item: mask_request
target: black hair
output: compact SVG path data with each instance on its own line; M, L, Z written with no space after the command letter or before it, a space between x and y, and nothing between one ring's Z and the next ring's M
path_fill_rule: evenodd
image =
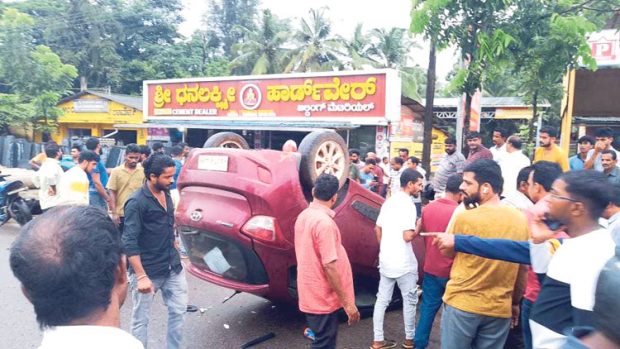
M494 129L493 132L497 132L500 133L500 137L505 138L509 137L508 136L508 132L504 129L500 127L498 127Z
M449 193L457 194L460 193L460 187L462 183L463 180L462 175L458 174L454 174L450 176L449 176L446 183L445 191Z
M561 168L557 163L546 161L539 161L532 165L533 177L533 182L539 184L548 192L550 191L552 186L553 182L561 176L563 172Z
M472 132L468 132L466 137L465 138L466 140L475 139L473 138L478 138L482 139L482 134L481 136L480 132L474 131L470 131Z
M338 191L339 187L339 181L334 175L323 173L316 179L313 191L313 196L318 199L323 201L327 201L331 199Z
M445 139L444 144L456 145L456 138L452 136L449 136Z
M182 146L178 145L174 146L173 146L171 150L171 155L174 156L178 156L182 155L184 148Z
M613 138L614 137L614 133L612 129L608 127L599 129L595 132L595 137Z
M609 190L609 182L606 175L601 172L593 170L579 170L563 173L560 178L566 183L566 190L572 198L583 203L591 219L597 220L601 215L610 202L612 202L614 192Z
M612 195L612 199L611 203L616 206L620 208L620 183L614 182L610 182L610 186L611 186L610 190L613 194Z
M404 170L400 177L400 184L402 188L403 188L407 186L409 182L413 182L416 183L419 179L423 179L423 177L421 173L415 170L409 168L405 170Z
M147 157L151 155L151 149L146 145L141 145L139 146L140 150L140 153L143 155L147 156Z
M366 165L373 164L371 165L376 165L376 160L371 158L372 159L366 159L366 162L365 160Z
M79 163L81 163L85 161L91 162L92 161L99 162L100 158L98 154L97 154L93 151L89 150L85 150L80 153L79 160L78 158Z
M516 185L518 190L522 182L528 182L528 179L530 174L533 170L533 166L529 166L522 168L519 172L517 177L517 181Z
M185 142L181 142L177 144L183 148L187 147L188 145L189 144Z
M91 206L60 206L45 213L24 226L10 249L10 265L13 272L24 288L34 308L38 322L41 328L70 325L74 321L86 318L96 312L107 309L111 301L111 293L118 276L118 268L122 253L120 235L115 225L104 210Z
M163 148L165 148L164 147L163 143L159 142L154 142L152 146L152 148L153 152L157 152Z
M351 155L355 154L359 156L360 156L360 151L356 149L350 149L349 152L350 157Z
M612 160L617 160L617 155L615 151L610 149L606 149L606 150L601 151L601 156L603 155L610 154L612 158Z
M420 164L420 159L414 156L412 156L408 158L409 161L416 164Z
M595 328L603 334L607 338L616 344L620 346L620 321L616 318L620 312L620 299L618 296L618 289L620 289L620 247L616 246L615 255L608 261L599 274L595 294L595 301L593 309L593 319Z
M474 177L480 186L484 184L484 183L488 183L496 194L500 195L502 190L503 184L503 179L500 167L494 160L488 159L480 159L473 162L465 167L464 172L470 172L474 173Z
M404 164L404 160L402 158L398 157L394 157L393 156L392 161L398 164L402 165Z
M166 168L175 167L175 163L173 159L167 155L163 154L156 153L147 158L143 163L144 173L147 180L149 180L152 174L153 175L158 178L164 172Z
M125 154L136 153L141 153L141 149L137 144L131 143L132 144L128 144L125 149Z
M98 138L94 137L90 137L85 143L85 146L87 150L91 150L94 151L100 143L100 141Z
M399 149L399 153L401 152L405 152L408 156L409 152L410 151L406 148L401 148Z
M557 136L558 134L556 129L552 127L548 126L541 127L540 134L545 133L549 135L549 137L557 138Z
M591 143L589 144L594 145L596 142L595 138L594 138L590 136L587 135L580 137L577 142L579 144L586 142Z
M60 150L60 149L57 143L53 142L48 142L45 146L44 150L47 157L50 158L55 158Z
M521 139L517 136L510 136L509 138L508 136L507 143L508 143L513 147L518 150L520 150L522 147L523 143Z
M73 144L71 147L71 149L75 149L79 151L80 153L82 150L82 146L78 144Z
M390 159L386 156L385 156L381 159L383 160Z

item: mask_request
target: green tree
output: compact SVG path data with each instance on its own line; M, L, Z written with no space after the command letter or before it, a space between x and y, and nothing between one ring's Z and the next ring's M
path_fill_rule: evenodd
M363 69L369 66L377 66L377 61L373 58L377 53L376 47L373 44L371 36L363 31L363 24L358 23L351 38L348 40L344 38L340 38L341 42L343 42L346 52L346 58L347 60L344 65L349 68L356 70Z
M331 28L331 23L325 14L325 8L319 9L311 9L309 19L303 18L300 23L301 28L295 33L295 43L298 46L292 50L291 59L285 69L286 72L299 72L322 71L332 70L335 67L342 67L343 65L340 59L341 53L344 46L342 40L332 35Z
M271 74L283 72L284 68L283 66L289 50L284 47L290 34L290 28L287 22L281 21L276 17L268 9L263 11L261 21L256 30L242 27L237 29L242 31L244 35L242 42L235 45L233 49L236 57L231 61L231 67L234 73L242 75L251 74Z
M34 126L48 127L50 121L54 121L61 112L56 106L60 98L68 93L73 80L77 77L77 71L75 67L62 63L61 59L49 47L41 45L34 46L33 30L34 22L31 17L14 9L5 9L0 20L0 45L3 49L0 53L0 85L3 93L0 97L0 125L5 128L10 125L23 125L30 122Z
M388 30L384 29L373 29L371 34L374 39L374 50L376 66L380 68L389 68L399 70L402 83L401 90L402 94L413 99L420 100L424 86L425 73L422 69L416 66L411 66L409 61L411 50L419 47L409 36L407 31L402 28L392 28Z
M258 0L213 0L208 13L203 22L208 26L210 34L215 38L217 47L222 50L224 56L230 59L233 53L233 46L243 41L244 33L240 28L245 28L252 31L257 29L256 21L258 13Z

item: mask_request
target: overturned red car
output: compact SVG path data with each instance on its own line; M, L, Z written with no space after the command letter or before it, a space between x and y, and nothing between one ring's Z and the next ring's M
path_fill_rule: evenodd
M245 149L242 141L216 134L220 143L206 142L211 146L220 146L193 150L179 177L180 201L176 215L178 229L187 251L190 263L188 271L196 277L230 289L254 294L272 300L292 303L296 301L296 260L294 248L294 225L299 213L308 206L313 181L320 173L327 172L336 175L341 182L334 218L341 231L342 241L352 265L358 307L373 306L378 283L378 245L374 231L375 222L384 199L353 181L348 180L348 152L344 141L336 132L313 132L306 136L296 152ZM420 238L415 238L414 248L421 267L424 251Z

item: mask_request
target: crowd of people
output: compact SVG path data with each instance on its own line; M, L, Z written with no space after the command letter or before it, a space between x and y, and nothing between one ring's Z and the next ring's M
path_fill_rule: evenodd
M176 182L189 151L187 144L176 145L170 150L171 156L166 155L164 145L156 141L152 147L130 144L125 147L123 164L108 171L101 158L101 147L99 138L88 138L83 146L72 145L70 159L63 158L59 145L52 141L45 144L44 152L30 161L37 170L33 179L39 190L39 201L44 214L25 227L12 248L11 267L23 286L28 299L33 303L39 323L44 330L43 341L40 348L107 348L115 346L122 348L146 348L148 341L147 331L154 295L159 292L168 310L167 348L180 348L182 342L183 318L188 308L187 282L181 261L179 241L174 230L174 212L179 195L176 189ZM112 327L119 327L119 311L128 292L128 284L133 303L131 326L131 336ZM29 257L25 259L23 253L28 253Z
M403 348L426 348L436 315L441 307L441 348L620 348L620 328L616 318L620 303L610 287L619 278L620 238L620 185L618 181L617 152L612 148L613 132L609 129L598 130L595 139L587 136L579 139L578 153L570 159L556 144L557 133L553 128L543 127L532 162L522 151L523 141L501 129L494 130L491 149L484 147L481 133L471 132L466 135L468 153L466 157L457 151L454 137L446 138L444 155L432 179L433 197L419 212L425 176L417 158L409 156L407 149L400 149L398 157L379 159L371 152L362 161L359 150L350 150L350 178L372 191L387 198L380 209L375 228L379 249L378 261L380 278L373 316L373 336L370 349L396 348L398 342L384 337L384 315L397 284L402 296L404 325ZM316 338L311 348L335 348L337 333L336 312L343 306L351 324L359 319L354 296L350 267L331 208L337 199L338 181L334 176L323 174L317 180L311 205L298 219L295 229L300 310L305 313ZM426 248L422 275L418 275L417 259L412 248L412 239L422 236ZM418 280L422 276L421 303L418 308ZM416 308L420 316L416 325Z
M580 137L577 155L570 158L557 146L555 129L543 128L532 163L523 153L521 139L500 129L493 130L492 147L486 149L478 132L467 133L468 157L458 153L454 137L445 139L445 154L431 180L434 195L424 207L421 197L427 177L418 159L402 148L398 157L379 159L371 152L362 161L358 150L351 150L350 179L387 198L378 213L374 232L379 246L377 298L374 307L371 349L396 348L399 342L384 335L384 318L396 285L402 294L404 333L401 348L427 348L436 314L441 310L441 348L620 348L620 301L617 296L620 279L620 187L618 180L617 153L612 147L613 131L601 128L594 138ZM59 146L52 142L45 145L45 156L32 160L40 167L35 175L44 214L24 227L11 249L10 264L36 314L44 333L41 348L111 347L136 348L147 347L149 316L155 293L160 292L168 311L167 348L182 347L183 318L187 310L188 289L174 228L175 184L187 152L183 145L175 146L168 157L159 143L151 149L131 144L126 147L124 163L108 173L100 160L100 143L93 137L83 147L72 147L73 166L64 173ZM332 209L338 199L339 181L334 175L323 174L318 177L312 191L313 200L298 217L294 227L299 307L314 335L312 348L336 348L339 310L344 309L350 326L359 321L351 267ZM118 329L120 309L130 290L133 304L130 335ZM411 243L420 235L426 248L422 275L418 275L418 263ZM419 303L419 278L422 297Z

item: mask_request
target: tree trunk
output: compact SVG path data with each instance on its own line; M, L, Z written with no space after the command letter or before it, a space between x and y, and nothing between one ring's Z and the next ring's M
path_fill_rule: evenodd
M431 38L429 58L429 63L427 71L426 101L425 106L426 106L424 116L424 137L422 159L422 166L426 171L428 177L431 172L431 155L432 139L433 117L434 96L435 92L436 68L436 52L435 41Z
M471 113L471 107L472 97L473 96L468 93L466 93L465 106L465 111L463 127L464 127L463 133L464 135L468 133L469 132Z
M538 91L536 91L533 96L532 101L533 114L532 118L529 123L528 143L532 143L532 142L536 143L535 136L536 130L537 128L533 126L537 119L537 109Z

